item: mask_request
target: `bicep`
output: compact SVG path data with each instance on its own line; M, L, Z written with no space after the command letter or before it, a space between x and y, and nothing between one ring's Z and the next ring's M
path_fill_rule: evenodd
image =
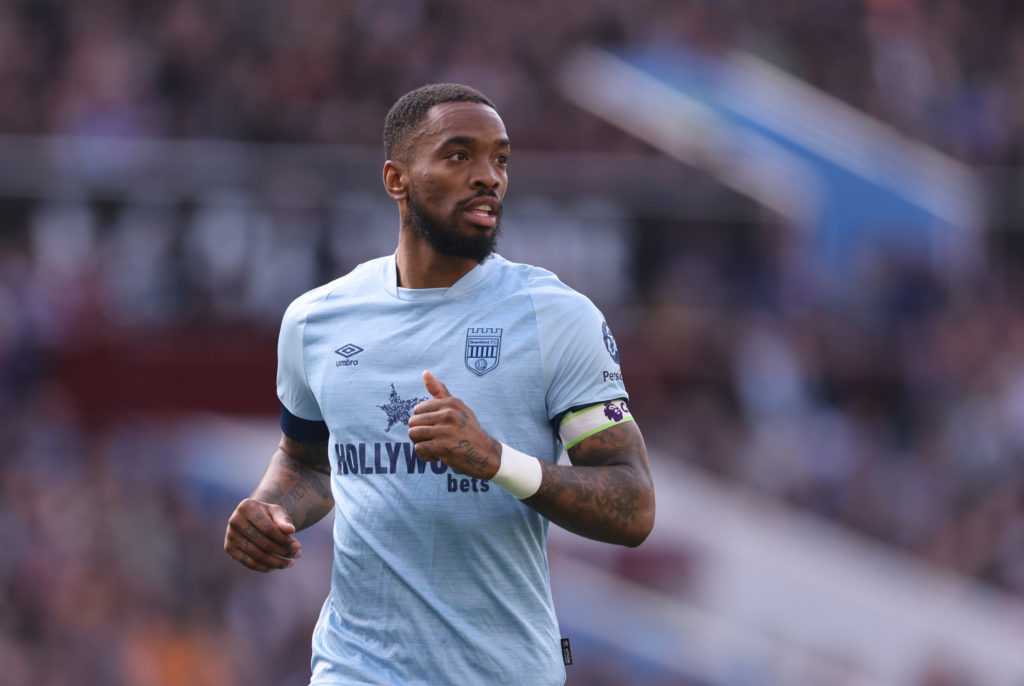
M650 480L648 459L642 435L635 421L629 421L614 424L586 437L567 450L570 460L574 466L607 466L622 465L634 468Z
M632 546L639 545L651 531L654 519L654 489L643 439L635 421L621 421L587 434L584 438L569 443L568 454L573 466L542 464L544 475L540 490L524 502L557 524L569 530L592 539Z
M282 437L279 446L279 450L303 467L311 469L324 474L331 474L331 468L328 453L328 441L309 443L297 441L282 433Z

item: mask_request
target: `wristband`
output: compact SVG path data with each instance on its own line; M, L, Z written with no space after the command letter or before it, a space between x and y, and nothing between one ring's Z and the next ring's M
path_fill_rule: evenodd
M508 491L517 498L522 500L536 494L541 484L543 473L540 461L536 458L521 452L502 443L501 461L497 473L492 477L491 481Z

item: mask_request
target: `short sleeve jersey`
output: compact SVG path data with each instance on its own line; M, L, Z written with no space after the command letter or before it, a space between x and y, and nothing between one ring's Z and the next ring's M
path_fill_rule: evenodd
M412 407L429 397L420 376L427 368L474 411L483 430L500 442L552 463L562 449L554 421L569 409L626 396L614 339L596 306L547 271L492 255L447 289L398 289L394 255L364 263L347 275L295 299L284 316L279 343L278 394L283 407L282 429L301 441L306 426L327 428L335 505L333 582L313 635L313 685L562 684L565 678L557 623L550 591L546 548L547 520L498 486L453 472L442 462L427 463L417 456L407 434Z

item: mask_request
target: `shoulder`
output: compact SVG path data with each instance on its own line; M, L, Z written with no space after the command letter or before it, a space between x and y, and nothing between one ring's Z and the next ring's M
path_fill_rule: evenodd
M285 312L282 326L295 325L301 327L308 319L310 315L314 311L331 297L351 295L359 291L368 281L377 275L387 257L382 257L362 263L354 268L347 274L306 292L296 298L290 303Z
M580 323L590 320L601 321L603 317L596 305L588 297L561 281L558 276L548 270L536 267L531 267L524 284L524 288L531 298L538 320L559 324Z
M544 268L528 264L512 262L500 257L495 257L501 261L500 268L504 271L503 280L514 283L529 296L538 310L565 309L575 311L581 308L590 309L595 307L589 298L566 284L553 272Z

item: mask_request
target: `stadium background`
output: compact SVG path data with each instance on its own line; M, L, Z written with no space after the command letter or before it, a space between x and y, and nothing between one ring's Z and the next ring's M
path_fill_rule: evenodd
M564 2L394 0L0 1L0 679L6 686L288 686L306 683L310 632L328 580L330 545L326 524L304 533L305 558L286 574L250 574L221 552L225 518L258 477L276 440L273 379L276 326L294 295L394 246L395 209L379 187L381 120L397 95L425 82L452 80L477 86L496 100L515 144L501 253L551 268L599 303L616 331L634 411L647 437L659 490L659 520L647 545L627 552L553 533L551 551L556 604L575 653L568 684L817 685L868 684L930 686L1022 683L1019 643L1024 634L1024 520L1021 509L1024 439L1024 327L1021 225L1024 207L1024 16L1012 0L659 0ZM746 96L775 83L773 107L796 127L723 114L723 64L755 76ZM803 131L834 142L832 157L792 142ZM865 206L894 209L861 220ZM857 168L857 185L835 178Z

